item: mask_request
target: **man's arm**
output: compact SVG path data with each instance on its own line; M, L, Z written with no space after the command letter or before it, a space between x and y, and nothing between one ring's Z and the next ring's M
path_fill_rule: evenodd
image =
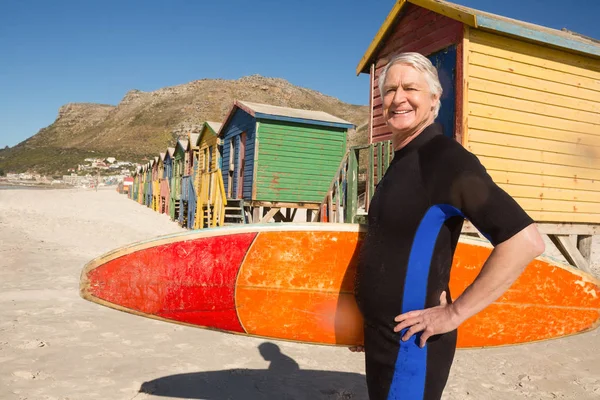
M422 310L418 310L399 315L394 320L400 323L393 329L397 332L409 327L401 339L405 341L418 332L422 332L420 343L422 348L430 336L452 331L469 318L482 310L505 293L533 259L543 253L545 246L542 238L535 225L531 224L507 240L497 245L485 263L480 273L472 284L452 304L446 305L444 292L440 301L440 306Z

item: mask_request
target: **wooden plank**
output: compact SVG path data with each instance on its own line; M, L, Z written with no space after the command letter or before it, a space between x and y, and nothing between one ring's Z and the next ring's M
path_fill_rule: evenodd
M369 144L373 143L373 122L375 102L375 97L376 93L375 88L375 65L372 63L370 67L369 92L370 107L369 111L368 132L368 142ZM379 91L376 92L379 94Z
M578 235L576 241L577 239L577 247L581 254L588 263L591 263L592 250L592 246L593 236L591 235Z
M341 195L339 181L336 180L334 188L335 188L335 192L334 190L335 196L335 210L334 217L335 215L333 222L336 223L343 223L343 215L341 207L341 203L340 199Z
M587 173L592 174L600 180L600 153L595 153L576 155L560 154L549 151L528 149L516 147L511 147L475 142L469 143L469 150L477 155L482 155L512 160L525 160L532 162L562 166L574 169L573 175L577 175L581 168L589 169ZM598 172L597 176L594 172ZM589 179L597 179L593 177Z
M444 3L427 0L409 0L414 4L445 16L470 26L476 27L477 26L475 13L464 11L455 7L453 4Z
M538 139L550 139L565 144L571 144L595 147L600 147L600 135L587 134L550 128L536 126L529 124L517 123L509 121L484 117L477 115L471 115L469 118L469 129L487 132L493 132L504 133Z
M468 62L467 54L468 44L468 25L463 25L462 40L458 41L456 48L455 92L455 102L454 139L459 143L464 144L467 126L465 117L468 104L466 97L467 90L466 79L468 72L465 67Z
M335 222L335 218L332 200L333 202L333 194L331 190L327 193L327 221L330 222L334 223Z
M391 158L390 155L390 147L391 143L390 141L386 141L382 144L384 144L384 148L383 167L384 168L383 172L385 173L389 167Z
M470 89L482 92L498 94L524 100L557 106L571 110L582 111L600 114L600 103L579 98L570 97L562 95L539 91L534 88L526 88L513 85L512 82L497 82L475 77L472 76L469 87Z
M516 184L512 184L498 183L499 186L512 196L516 197L552 200L560 200L570 202L587 202L596 204L600 211L600 185L597 185L599 190L597 191L589 191L573 190L558 188L552 188L536 186L527 186Z
M503 58L509 60L513 60L528 64L535 65L551 70L562 71L575 75L583 76L593 79L600 79L600 63L596 60L589 57L579 56L562 51L528 43L521 40L516 40L477 29L471 30L471 50L478 52L488 54Z
M571 264L586 272L591 273L590 269L589 264L585 258L581 254L575 245L569 238L567 235L548 235L551 240L561 253L567 260Z
M579 235L600 235L600 224L570 223L555 223L537 222L536 227L541 234L551 234L568 235L572 234ZM473 233L478 232L477 230L469 220L465 220L463 225L462 232L465 233Z
M462 25L448 20L441 19L435 21L420 29L416 29L402 39L391 42L387 42L386 45L378 55L378 57L390 58L390 55L401 52L418 52L424 55L428 55L444 49L453 44L455 44L462 38Z
M514 196L513 197L524 209L534 211L564 212L567 213L583 213L589 215L597 214L600 218L600 208L599 203L567 201L546 199L534 198L525 198Z
M567 212L539 211L534 211L526 210L529 215L536 221L545 222L557 222L575 223L596 224L600 223L600 214L573 213Z
M545 80L541 78L531 77L520 75L505 71L488 68L484 66L470 64L471 76L490 81L499 82L509 82L515 86L530 88L540 91L570 97L577 99L583 99L595 102L599 101L600 93L597 92L571 86L564 84Z
M302 162L297 164L291 165L284 162L277 162L264 165L258 170L261 176L261 177L266 176L295 176L299 168L306 173L303 175L308 179L317 179L317 180L325 178L325 175L331 175L335 169L330 167L326 169L316 167L313 163L307 162ZM330 180L330 176L326 178Z
M497 57L477 52L472 50L470 58L472 64L507 72L514 74L531 77L575 87L582 90L600 92L600 80L571 74L565 72L545 68L529 64Z
M477 25L482 28L501 32L508 35L521 37L527 40L533 40L541 42L544 47L559 47L570 52L577 52L590 54L596 57L600 57L600 46L590 41L586 42L572 38L568 36L559 35L549 30L537 29L529 25L522 24L506 18L490 17L484 14L479 14L477 18Z
M349 223L355 223L354 219L356 215L358 206L358 160L356 155L356 151L350 150L348 157L347 189L346 193L347 199L347 203L345 211L346 213L345 221Z
M276 214L280 211L280 208L271 208L267 213L266 215L261 218L260 223L266 223L270 221L274 216Z
M595 133L600 132L600 114L574 110L552 105L516 98L509 95L501 95L482 92L469 89L469 101L472 103L484 104L504 109L511 109L545 116L565 121L574 128L579 131L591 133ZM542 96L541 101L544 101ZM600 95L598 100L600 102Z
M377 168L376 166L377 172L377 182L380 182L383 176L383 169L382 148L382 143L380 142L375 145L377 150L377 157L376 162Z
M507 184L524 185L541 188L552 188L568 190L569 189L594 193L600 192L600 181L549 176L516 172L493 170L488 169L488 172L495 182L499 184Z
M579 123L575 121L569 121L558 118L554 118L543 115L537 115L518 110L502 108L474 102L470 100L469 109L469 115L475 115L481 117L518 123L534 126L548 128L576 133L584 133L592 135L600 135L598 127L594 125Z
M520 160L510 160L501 158L478 155L479 159L486 168L491 170L517 172L541 175L560 177L570 178L574 180L582 179L595 180L599 179L599 170L560 166L561 165L545 164Z
M502 133L490 131L485 131L477 129L470 129L470 140L474 142L501 146L506 147L511 147L550 152L560 154L600 159L600 147L595 146L586 146L576 142L571 143L562 141L557 141L550 137L546 139L521 136L508 133Z
M368 207L370 203L370 199L372 198L374 194L375 185L374 178L375 180L374 169L374 150L373 146L369 146L368 172L368 176L367 180L368 190L367 197L368 201L366 209L368 212Z
M268 201L264 201L256 200L258 201L246 202L244 203L253 207L265 207L272 208L270 207L281 208L298 208L318 210L321 204L320 202L290 202Z

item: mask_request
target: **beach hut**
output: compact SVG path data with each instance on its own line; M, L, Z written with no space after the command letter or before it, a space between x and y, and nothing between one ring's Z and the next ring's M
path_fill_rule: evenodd
M197 165L197 145L199 134L197 133L190 133L187 143L187 147L184 153L184 164L181 188L179 220L180 225L189 228L193 228L196 208L196 193L194 185L195 174L194 172Z
M136 167L136 169L133 174L133 181L131 193L131 199L135 201L137 201L138 196L139 184L139 167Z
M127 198L131 198L132 194L133 177L132 176L128 176L123 179L123 193L124 193L129 197Z
M346 150L347 129L355 128L353 124L324 112L303 110L241 101L235 101L218 134L222 144L222 175L229 209L239 208L240 221L264 222L273 219L277 221L292 221L298 209L316 210L327 191Z
M156 211L160 213L164 213L163 208L163 196L162 192L164 177L164 166L165 152L160 152L158 158L157 176L158 182L157 200L156 207Z
M196 162L194 166L194 185L197 201L193 228L198 229L207 226L218 226L220 223L219 215L224 212L225 203L224 190L222 190L222 178L220 170L221 164L221 160L219 148L219 140L217 135L221 127L220 123L209 121L205 121L201 128L194 151Z
M438 121L444 126L445 134L454 138L478 157L496 182L517 200L526 211L536 220L541 231L548 234L569 261L585 269L590 258L592 235L600 232L600 41L569 31L561 31L507 18L440 0L401 0L396 3L358 64L357 73L370 74L370 106L369 137L371 143L386 141L391 136L382 116L382 102L377 81L383 67L395 53L410 51L419 52L429 57L438 69L444 92ZM573 243L567 235L579 235ZM467 224L466 230L474 230Z
M159 164L162 163L160 156L155 156L153 161L152 170L152 198L151 207L154 211L158 211L159 206L160 192L159 168Z
M178 139L173 156L173 173L171 189L171 196L173 207L171 211L171 218L174 220L179 220L180 210L181 186L185 168L185 164L186 154L189 142L188 139Z
M199 164L199 169L203 172L211 172L221 168L221 159L219 149L218 133L221 128L222 124L220 123L210 121L206 121L202 126L198 142Z
M145 200L144 204L148 207L152 207L153 189L152 172L153 170L154 160L150 160L146 166L145 189Z
M138 202L139 204L143 204L145 203L146 193L146 180L147 164L143 164L145 165L142 165L139 173L140 175L139 183Z
M161 184L161 199L160 212L165 213L170 215L171 203L170 187L173 173L172 164L172 160L175 149L172 147L168 147L164 155L162 179Z

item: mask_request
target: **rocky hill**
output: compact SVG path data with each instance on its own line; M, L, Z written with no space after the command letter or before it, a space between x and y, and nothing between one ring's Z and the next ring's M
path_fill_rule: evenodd
M367 106L350 105L337 99L306 88L295 86L283 79L262 77L254 75L235 80L204 79L177 86L164 88L151 92L131 90L117 106L85 103L72 103L61 107L55 122L28 139L11 148L0 151L0 168L7 172L34 171L47 174L62 174L66 169L75 167L87 157L112 156L133 161L141 161L162 151L174 144L177 137L202 124L204 120L222 121L236 99L288 107L324 111L358 125L357 132L351 133L350 139L353 144L364 142L369 111Z

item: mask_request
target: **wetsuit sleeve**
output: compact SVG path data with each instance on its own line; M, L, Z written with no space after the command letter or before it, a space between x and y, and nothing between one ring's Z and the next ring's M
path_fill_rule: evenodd
M461 147L449 165L450 178L450 193L451 201L475 227L495 245L504 242L534 222L515 200L495 183L475 155Z

